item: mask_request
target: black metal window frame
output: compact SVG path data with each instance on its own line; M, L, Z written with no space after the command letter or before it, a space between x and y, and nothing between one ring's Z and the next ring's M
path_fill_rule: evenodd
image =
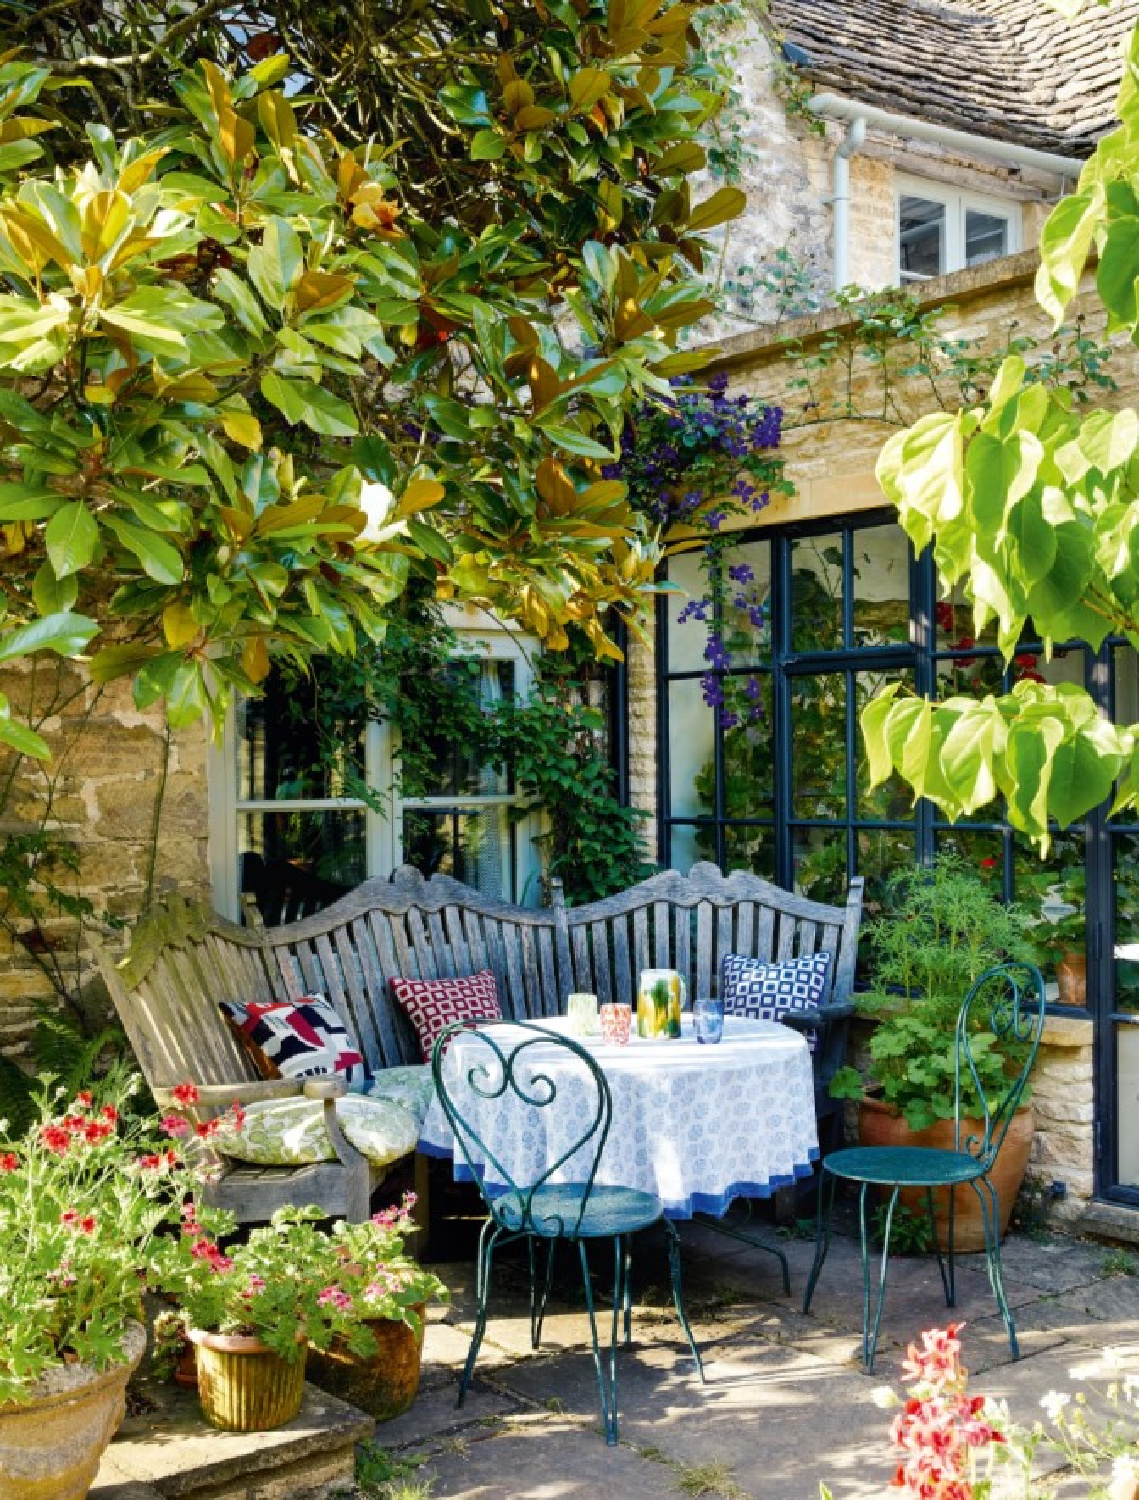
M724 732L717 719L714 729L715 806L709 817L673 816L670 809L669 684L703 676L703 668L670 671L667 596L660 596L657 607L658 844L662 866L671 865L674 829L702 827L714 832L716 863L725 864L727 830L733 826L771 827L774 841L774 873L777 883L791 889L794 877L794 835L797 828L824 826L844 829L848 872L858 869L857 835L862 827L913 831L916 859L932 860L940 838L949 833L998 835L1001 841L1003 895L1015 899L1016 835L1006 822L995 819L949 825L924 798L916 806L912 823L859 820L856 792L857 750L852 694L847 691L847 791L845 819L794 819L791 798L793 746L791 692L795 678L827 672L853 672L895 668L912 671L918 693L936 695L939 665L961 655L938 638L938 579L931 555L910 556L910 641L904 645L807 652L791 650L791 596L792 542L807 537L843 533L844 639L849 643L854 595L851 576L852 536L897 522L892 510L877 509L850 516L833 516L775 527L757 527L730 533L738 544L771 543L771 656L761 664L730 668L724 675L766 675L772 680L772 733L776 739L772 818L744 819L726 816L724 800ZM1093 1141L1096 1197L1139 1207L1139 1187L1119 1184L1116 1035L1120 1024L1139 1024L1139 1015L1116 1006L1114 850L1119 837L1139 837L1139 818L1122 822L1110 819L1106 805L1095 809L1083 823L1086 871L1087 1006L1049 1006L1058 1015L1092 1020L1094 1031L1096 1110ZM1097 653L1084 643L1070 642L1064 649L1084 653L1084 683L1106 715L1114 716L1116 677L1112 653L1125 642L1112 637ZM972 657L1000 659L996 645L971 645ZM1039 645L1026 641L1025 651L1038 652Z

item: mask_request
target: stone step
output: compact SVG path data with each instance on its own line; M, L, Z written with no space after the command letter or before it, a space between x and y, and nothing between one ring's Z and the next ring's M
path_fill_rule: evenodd
M176 1500L176 1496L213 1500L311 1500L329 1493L334 1486L351 1486L356 1445L372 1436L375 1422L357 1409L306 1384L302 1409L294 1421L270 1432L232 1433L214 1428L203 1420L195 1391L145 1381L140 1387L154 1409L127 1418L107 1451L90 1494L93 1500Z

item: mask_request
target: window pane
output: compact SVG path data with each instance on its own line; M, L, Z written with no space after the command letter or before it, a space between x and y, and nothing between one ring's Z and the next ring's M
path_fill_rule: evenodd
M238 836L241 894L254 896L265 922L270 925L319 910L348 892L366 878L365 816L359 811L304 812L283 810L279 811L238 814Z
M994 896L1003 900L1004 882L1004 833L994 830L972 832L959 825L954 828L940 828L935 831L936 846L939 853L945 851L960 855L978 876L982 878Z
M790 695L791 704L792 816L803 819L844 818L846 814L846 708L847 685L845 674L834 673L811 677L797 677L791 682Z
M671 672L702 670L707 665L704 653L709 631L712 627L712 611L707 579L702 566L703 551L697 551L672 557L668 563L668 579L684 591L665 594L668 628L668 667Z
M949 596L943 598L936 608L936 645L938 651L956 651L966 656L970 648L978 644L995 647L997 643L997 627L995 621L990 621L977 638L975 634L972 605L965 599L963 585L957 584Z
M1139 721L1139 655L1131 645L1125 644L1112 649L1112 715L1115 723L1127 725ZM1126 813L1123 821L1133 821L1136 817L1136 813Z
M766 818L774 815L774 738L772 718L772 690L770 677L763 673L752 677L727 679L728 706L746 719L748 713L758 710L759 716L754 722L744 722L724 733L724 813L727 818Z
M735 825L725 825L725 871L747 870L773 882L775 878L775 841L773 828Z
M1119 1179L1120 1185L1133 1186L1139 1185L1139 1025L1124 1022L1116 1027L1117 1067L1117 1114Z
M480 755L478 747L456 740L454 727L440 722L417 746L420 770L414 786L405 783L404 796L429 797L458 795L473 796L503 794L511 790L510 778L505 768L495 768ZM455 662L445 670L452 684L462 692L469 692L478 704L489 711L504 700L513 698L515 690L515 667L514 662L497 660Z
M669 812L671 816L686 817L713 813L715 805L714 729L713 712L705 702L699 679L687 679L669 684L668 734L669 738L670 794Z
M812 828L795 830L793 837L794 887L796 892L813 900L840 905L845 898L848 883L845 828Z
M440 810L407 809L403 818L403 852L405 861L414 865L429 877L436 874L448 875L489 895L512 901L525 894L514 891L514 832L510 825L510 810L502 805L488 808Z
M853 561L853 626L855 647L870 647L885 644L907 644L910 639L910 622L909 545L904 532L897 526L885 526L852 533Z
M843 647L843 538L840 532L796 540L792 545L791 559L792 575L792 649L796 651L837 650Z
M913 196L903 196L899 203L899 223L900 279L904 282L943 275L946 270L946 206L941 203Z
M879 821L908 821L914 817L912 790L895 773L884 783L872 789L869 785L869 771L864 739L860 727L856 727L858 818ZM854 674L856 726L860 726L861 713L870 701L889 684L901 682L912 691L914 684L913 673L908 671L879 671Z
M330 669L327 663L318 663L310 676L273 670L263 696L249 700L239 699L236 707L238 774L237 794L240 801L326 798L358 795L358 784L363 775L363 744L364 714L339 718L328 715L324 685Z
M1006 217L967 207L965 214L965 266L973 266L1009 254L1009 222Z
M748 666L769 660L771 649L770 597L771 593L771 543L759 542L732 547L724 553L721 583L724 638L733 666Z
M693 864L702 861L716 862L716 842L714 825L681 825L673 825L670 830L670 850L669 867L686 874Z
M1114 959L1115 981L1114 1009L1121 1011L1139 1013L1139 835L1118 835L1114 840L1115 902Z
M1036 951L1035 960L1049 984L1049 999L1080 1005L1085 1001L1072 987L1085 963L1086 878L1085 841L1081 833L1066 832L1057 834L1043 860L1035 848L1018 836L1014 848L1014 897L1035 924L1031 934ZM1059 981L1059 993L1053 989Z
M858 873L866 879L865 901L867 912L877 914L883 910L885 882L896 870L913 865L916 859L915 834L894 830L861 829L857 834Z

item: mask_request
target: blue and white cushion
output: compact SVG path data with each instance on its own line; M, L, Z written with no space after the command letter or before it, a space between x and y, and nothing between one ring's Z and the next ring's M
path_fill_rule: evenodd
M726 954L722 962L721 991L725 1013L757 1019L780 1021L791 1011L815 1008L822 1004L832 954L824 951L779 963L770 963L737 954ZM812 1053L818 1045L818 1032L813 1027L804 1033Z

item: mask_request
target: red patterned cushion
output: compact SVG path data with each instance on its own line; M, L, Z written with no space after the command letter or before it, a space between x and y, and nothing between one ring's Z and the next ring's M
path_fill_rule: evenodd
M494 976L488 969L471 976L438 980L422 980L394 978L390 981L393 995L407 1014L417 1033L424 1062L430 1062L435 1041L448 1026L460 1020L496 1020L502 1018Z

